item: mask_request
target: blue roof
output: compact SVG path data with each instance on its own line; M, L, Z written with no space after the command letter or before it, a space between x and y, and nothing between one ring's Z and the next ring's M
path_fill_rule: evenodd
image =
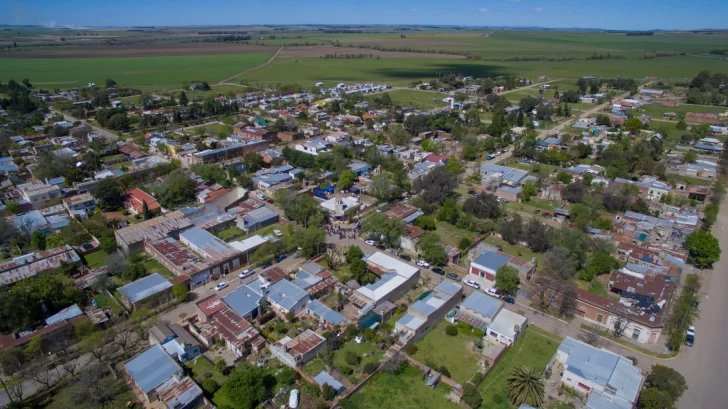
M49 317L45 321L47 325L51 325L58 322L74 318L83 315L83 313L77 304L73 304L72 306L68 307Z
M476 291L471 293L462 304L462 307L467 308L475 312L484 317L492 319L499 310L501 308L502 302L492 297Z
M443 280L436 288L438 291L449 295L453 295L455 294L463 288L461 286L451 282Z
M314 377L314 379L322 388L324 384L328 384L335 390L337 394L343 392L345 389L344 385L342 384L331 375L327 372L322 370L319 374Z
M339 313L331 309L325 305L316 300L314 300L309 303L307 307L310 312L321 318L327 322L333 325L338 325L345 321L345 317Z
M511 258L489 251L482 254L477 258L473 262L485 267L491 269L495 271L502 266L508 263Z
M233 144L229 146L221 148L199 152L194 154L195 156L202 157L216 154L222 152L233 150L245 145L251 145L255 144L268 143L268 141L256 140L251 140L244 143L239 143Z
M308 298L309 294L289 281L284 279L277 282L270 287L267 295L270 300L287 310L291 310L301 299Z
M183 239L204 252L206 257L215 257L227 254L235 250L222 240L207 231L195 226L194 226L179 234L181 239Z
M243 216L244 221L246 226L249 225L260 223L273 219L278 218L278 214L274 211L266 207L261 207L251 211Z
M420 211L417 211L412 214L404 218L403 221L406 224L412 223L414 221L419 217L424 215L424 212Z
M242 285L224 297L223 300L232 310L242 317L246 317L248 316L259 307L262 296L261 291L257 291L249 285Z
M168 379L177 373L182 371L180 367L171 356L168 355L160 345L155 344L134 358L128 361L124 364L125 368L139 388L146 394L158 387Z
M171 282L156 272L148 276L142 278L119 288L118 291L127 298L130 302L134 303L172 287Z
M306 290L323 280L317 276L304 271L299 271L296 275L296 279L291 282L296 285L302 289Z
M34 231L38 230L45 227L48 224L47 219L43 217L39 211L35 210L21 215L15 216L13 223L16 227L20 228L21 225L25 230Z
M696 149L700 149L714 151L723 151L723 148L719 146L717 146L706 144L698 143L700 144L696 144L695 147Z
M290 174L286 173L280 174L273 174L261 176L256 176L252 178L252 181L257 182L263 182L270 185L275 185L289 181L290 181L294 178Z

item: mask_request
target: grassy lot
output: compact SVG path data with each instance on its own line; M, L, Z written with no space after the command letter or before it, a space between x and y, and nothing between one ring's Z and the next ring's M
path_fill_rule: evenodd
M241 229L236 226L233 226L233 227L226 229L216 233L216 235L220 238L224 240L233 237L240 235L244 233Z
M84 256L88 264L88 267L93 269L94 268L105 266L108 256L107 252L101 251L97 251L88 255Z
M124 162L122 162L111 165L111 168L115 170L120 170L125 167L128 168L129 168L132 166L132 162L128 161Z
M349 398L355 408L362 409L454 409L458 407L446 399L450 391L449 387L441 383L433 389L425 386L425 383L422 379L422 373L417 367L409 366L401 374L396 375L385 372L381 372L372 379L359 391Z
M344 347L335 352L334 365L339 368L345 366L349 366L356 370L363 368L363 366L370 362L378 362L383 355L383 352L378 350L373 342L365 342L358 344L354 342L349 342L344 344ZM361 359L359 366L353 366L347 363L345 359L346 353L349 351L354 351ZM318 372L312 375L318 375ZM368 355L365 358L364 354Z
M157 260L149 258L144 264L147 269L147 272L150 274L154 272L157 272L164 277L168 279L172 279L176 277L175 274L161 264Z
M557 336L535 327L530 327L513 345L489 373L479 388L483 398L483 407L491 409L512 409L505 393L505 381L507 375L513 367L521 365L533 367L542 372L556 351L561 341Z
M677 179L685 183L691 184L692 185L707 186L711 185L712 181L689 176L679 176L678 174Z
M320 373L321 371L326 369L326 366L323 361L319 358L315 358L304 366L304 371L311 376L314 377Z
M212 362L203 356L197 358L184 364L188 368L192 371L192 377L200 386L205 378L203 374L208 373L212 375L211 378L221 385L225 381L225 376L220 372L216 370Z
M103 309L111 306L113 313L118 313L122 311L122 309L120 305L110 297L103 293L94 296L93 300L95 300L98 304L99 308Z
M450 245L457 246L461 238L466 237L472 240L474 234L470 232L460 229L446 222L442 221L437 221L436 229L435 231L440 237L442 243L446 245ZM466 194L462 197L468 197Z
M675 112L680 118L684 118L685 113L689 112L708 113L722 113L726 111L725 107L712 106L694 105L682 104L679 106L667 108L663 108L660 104L650 104L642 107L638 112L650 115L656 119L662 119L665 112Z
M539 265L543 265L545 257L545 253L538 253L534 252L528 248L523 246L517 245L512 245L505 241L496 237L489 237L483 240L491 245L501 246L503 252L511 255L520 257L527 261L531 261L534 257Z
M399 106L413 106L418 109L427 110L448 105L441 100L448 95L438 92L414 90L395 90L388 92L394 105ZM365 97L365 99L372 101L377 98L381 98L382 94L376 94Z
M116 155L105 157L100 160L104 163L105 163L113 161L120 159L122 159L126 157L126 155L123 155L120 154Z
M29 78L34 86L48 88L66 88L85 85L90 82L102 84L106 78L114 78L120 85L147 90L180 89L184 81L219 81L265 62L270 56L266 54L225 55L145 57L97 58L16 59L10 58L0 59L0 80Z
M445 333L445 329L451 324L444 320L442 320L416 344L418 350L414 358L426 364L437 368L442 365L445 365L451 373L451 378L461 383L467 382L476 372L478 368L479 352L473 347L481 338L460 333L455 336L450 336Z

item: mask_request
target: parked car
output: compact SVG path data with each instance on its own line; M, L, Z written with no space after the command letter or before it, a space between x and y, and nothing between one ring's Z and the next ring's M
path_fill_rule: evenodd
M280 255L275 258L275 262L278 263L286 259L288 257L285 255Z
M399 257L401 259L408 262L411 261L411 257L407 255L403 254L400 254Z
M441 276L444 276L446 274L445 271L440 268L435 267L431 269L433 270L432 271L437 274Z
M429 268L430 264L423 260L418 260L417 262L416 260L416 265L420 266L421 267Z
M265 201L266 201L266 197L263 195L261 194L259 194L255 196L260 200Z
M487 155L486 159L489 160L491 160L495 158L495 156L493 155Z
M694 335L686 335L685 341L685 345L691 347L694 345L695 337Z
M476 191L472 190L468 190L468 192L467 193L471 195L475 195L476 193Z
M254 271L248 270L247 269L245 270L239 274L239 278L242 279L246 278L252 275Z
M399 255L398 254L398 252L392 249L389 249L387 252L395 256Z
M375 246L375 242L372 240L367 240L366 239L365 244L372 246Z
M498 292L498 291L492 288L490 288L486 290L485 293L493 297L497 298L501 298L501 296Z
M215 286L215 290L218 291L219 291L229 286L227 282L221 282Z
M259 270L260 268L261 270L269 267L273 265L272 264L271 262L267 262L262 264L259 266Z
M515 299L509 296L506 296L502 298L503 301L510 304L515 304Z
M474 281L470 280L465 280L464 283L466 285L473 288L478 289L480 288L480 284L479 284Z
M545 217L547 217L551 215L551 213L550 212L546 211L541 214Z
M691 325L687 328L686 335L693 336L695 336L696 329L695 326Z
M277 229L274 229L273 232L276 235L274 236L281 237L283 235L281 231Z
M448 273L447 272L446 277L454 281L459 282L461 281L461 277L453 273Z
M385 251L386 249L386 247L385 246L380 244L381 245L377 245L376 248L382 251Z

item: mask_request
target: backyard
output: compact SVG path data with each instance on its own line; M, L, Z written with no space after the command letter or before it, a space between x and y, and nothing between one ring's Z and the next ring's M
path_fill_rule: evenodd
M477 372L480 353L475 349L475 345L480 341L480 337L470 335L461 331L455 336L450 336L445 333L446 328L452 324L442 319L437 325L416 344L418 350L413 357L429 366L438 368L442 365L446 366L451 374L451 378L460 383L466 382Z
M523 365L536 368L539 372L543 372L556 351L561 341L559 337L536 327L529 327L505 354L503 357L489 373L478 388L483 398L483 406L492 409L512 409L505 393L505 380L512 367Z
M87 262L88 267L92 269L101 267L106 265L107 263L108 254L101 250L92 253L84 256Z

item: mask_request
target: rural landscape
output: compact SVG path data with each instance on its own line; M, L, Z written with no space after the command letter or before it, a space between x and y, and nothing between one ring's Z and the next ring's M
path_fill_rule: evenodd
M279 409L670 409L722 407L727 399L724 311L728 310L728 228L728 208L724 203L728 173L728 29L627 30L451 25L284 24L93 27L15 24L0 20L0 409Z

